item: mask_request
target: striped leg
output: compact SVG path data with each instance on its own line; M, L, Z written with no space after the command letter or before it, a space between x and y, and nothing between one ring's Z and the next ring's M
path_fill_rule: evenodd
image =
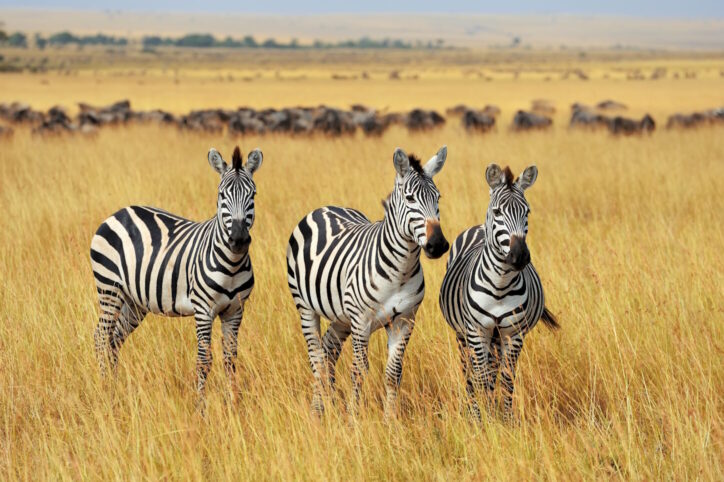
M111 337L110 344L111 349L110 356L111 369L115 372L118 361L118 354L123 344L128 337L140 324L145 317L147 313L144 309L130 304L126 302L121 309L113 330Z
M494 391L496 383L501 361L501 341L500 334L499 330L495 329L491 340L489 357L489 361L491 373L491 383Z
M479 328L468 336L468 345L473 351L472 363L473 369L473 381L475 392L485 388L486 396L486 403L488 411L491 412L493 407L494 381L492 369L490 362L490 357L492 334L492 330Z
M108 364L111 358L112 349L111 346L111 341L113 330L120 315L121 310L125 303L123 296L119 291L103 290L99 289L98 294L100 310L99 322L94 333L95 350L99 365L101 376L104 377L108 374Z
M197 403L197 407L203 414L205 406L204 391L207 376L211 368L212 361L211 342L212 323L213 319L208 314L197 312L195 316L196 324L197 346L197 394L198 398Z
M236 364L238 341L238 334L243 314L243 305L237 309L228 313L224 313L221 318L223 339L223 348L224 366L230 386L232 397L235 398L239 395L239 389L236 374Z
M336 364L345 341L351 333L351 328L347 325L343 323L338 323L332 322L328 328L322 340L322 344L327 362L327 367L329 379L329 385L330 391L333 389L336 381Z
M385 327L388 337L388 357L385 371L386 379L386 393L385 418L390 418L395 416L397 412L397 406L398 392L402 377L404 353L414 327L414 321L412 315L405 317L400 317Z
M313 386L312 410L319 415L323 414L324 408L323 399L324 381L327 377L325 363L325 356L321 341L320 328L320 315L305 307L299 306L298 309L300 315L302 332L307 344L308 356L314 379Z
M457 341L460 352L462 368L466 383L466 391L468 398L468 410L473 417L479 421L481 420L481 414L475 395L473 364L474 353L472 349L468 347L466 341L458 335Z
M353 359L353 365L351 375L353 386L353 396L348 406L350 412L355 413L359 402L360 392L362 383L369 370L368 348L369 344L369 335L368 330L360 330L353 322L352 335L352 340L354 352Z
M500 376L504 395L504 415L507 420L512 420L513 412L512 401L517 360L523 345L523 336L519 334L512 337L503 337L501 343L502 367Z

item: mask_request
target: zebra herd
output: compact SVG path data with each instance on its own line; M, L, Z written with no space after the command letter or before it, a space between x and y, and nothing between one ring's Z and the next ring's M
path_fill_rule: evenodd
M286 258L289 289L299 314L313 377L312 409L320 415L334 388L336 363L347 338L352 340L354 357L352 367L353 397L348 406L353 412L357 405L362 381L368 370L368 347L371 333L384 327L388 337L385 416L395 415L404 355L425 290L420 254L436 260L450 249L440 227L439 192L433 179L445 164L448 149L444 146L423 166L418 158L397 148L392 158L396 174L393 190L383 203L385 214L382 221L372 222L358 210L330 206L315 210L303 217L290 236ZM208 162L220 176L216 216L199 224L156 208L128 206L102 222L91 242L91 260L100 306L99 320L94 336L101 373L115 372L120 347L148 313L196 317L198 401L203 409L205 381L211 366L211 326L217 315L222 325L224 366L234 392L238 333L245 303L253 289L254 279L249 252L256 190L253 175L262 163L262 151L253 150L244 164L239 147L235 148L230 167L215 148L208 152ZM491 164L485 171L491 197L485 224L468 229L454 240L439 298L443 316L457 335L471 414L481 417L475 392L485 389L487 408L492 408L497 374L501 379L505 417L511 416L515 366L525 336L540 319L552 329L558 326L552 314L545 308L541 282L530 261L526 240L529 208L523 192L537 180L536 166L528 167L516 181L510 169ZM320 317L330 320L325 334L320 332Z

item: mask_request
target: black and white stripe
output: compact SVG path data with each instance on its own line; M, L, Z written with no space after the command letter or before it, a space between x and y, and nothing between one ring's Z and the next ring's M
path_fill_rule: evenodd
M479 411L475 398L476 391L485 387L489 403L492 403L496 379L499 372L504 393L504 406L506 418L512 415L512 397L516 364L525 336L541 318L550 328L558 326L553 316L545 309L542 284L532 264L526 242L529 208L523 192L536 181L537 171L535 166L528 167L515 182L509 167L504 170L494 164L486 169L486 179L490 187L490 200L485 225L473 227L463 232L455 241L451 250L440 294L440 305L445 319L456 333L472 411L479 417Z
M388 357L386 369L386 415L396 411L397 390L401 380L404 351L413 330L416 312L424 296L424 278L419 258L421 249L431 258L438 258L449 248L439 225L439 193L432 178L442 168L448 152L444 146L422 167L413 156L408 157L400 148L395 151L393 160L397 173L393 191L384 203L384 220L372 223L360 212L352 209L329 206L315 210L302 219L291 235L287 251L288 283L300 317L314 379L313 408L321 414L323 407L323 393L334 386L336 363L345 340L351 335L354 352L352 375L354 390L354 404L358 399L361 382L368 369L368 343L372 332L384 326L388 336ZM330 325L322 338L320 331L320 316L330 319Z
M232 167L228 167L216 149L209 150L208 161L221 176L218 192L216 217L201 223L193 222L156 208L132 206L121 209L103 222L92 239L90 255L101 309L99 322L95 332L95 344L102 372L116 367L119 348L149 312L171 316L195 316L198 344L197 372L199 395L203 395L204 384L211 365L210 346L212 323L217 315L222 321L224 365L233 384L237 349L237 338L245 301L250 295L254 280L248 249L251 241L249 231L254 221L254 198L256 190L252 175L262 164L262 153L258 149L251 152L244 166L238 146L234 151Z

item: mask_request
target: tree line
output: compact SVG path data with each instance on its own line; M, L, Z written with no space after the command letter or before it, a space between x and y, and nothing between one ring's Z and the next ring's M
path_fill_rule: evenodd
M428 41L417 41L411 42L398 39L373 39L366 37L355 40L347 40L332 42L316 40L308 44L302 44L296 39L284 42L271 38L260 41L249 35L236 39L229 36L219 39L210 34L191 33L180 37L144 36L141 40L141 44L144 50L151 51L161 47L198 48L244 48L253 49L257 48L272 49L439 49L444 47L444 41L440 39ZM124 46L134 43L127 38L101 34L91 35L76 35L67 31L63 31L47 36L36 33L33 38L33 44L36 48L43 49L49 46L65 46L69 45L84 46ZM27 48L31 45L26 33L16 32L9 34L0 29L0 46L5 46L19 48Z

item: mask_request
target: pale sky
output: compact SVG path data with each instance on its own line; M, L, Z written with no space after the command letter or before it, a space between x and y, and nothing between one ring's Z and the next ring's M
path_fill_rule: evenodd
M524 0L510 1L415 0L392 1L378 0L357 1L331 0L301 2L297 0L209 0L205 1L191 0L123 0L0 0L0 8L19 8L95 10L206 12L301 14L340 13L470 13L493 14L542 14L617 15L645 17L694 18L724 18L724 0L676 0L619 0L597 1L575 0L552 0L542 1Z

